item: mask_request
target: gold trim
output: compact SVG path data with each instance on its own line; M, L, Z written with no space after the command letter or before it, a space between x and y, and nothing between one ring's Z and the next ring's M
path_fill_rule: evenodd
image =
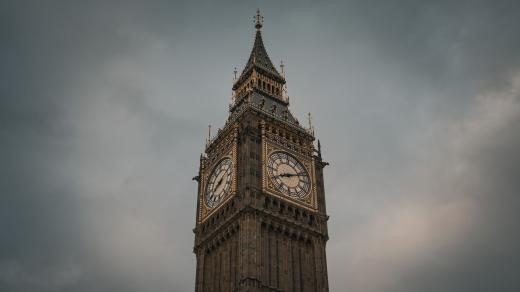
M317 202L316 179L314 159L308 157L302 156L302 154L295 151L276 144L271 141L264 136L263 143L262 170L263 175L262 180L262 184L264 192L281 199L292 203L309 210L314 211L318 210ZM267 162L271 154L280 151L285 152L298 159L300 163L304 166L309 174L311 182L311 186L309 194L302 199L293 198L283 193L276 189L270 179L268 179Z
M230 199L236 195L237 189L237 145L236 140L233 136L233 143L231 147L227 153L221 156L216 159L211 159L212 163L204 167L204 171L201 180L201 189L199 195L199 223L203 223L214 213L219 210L221 206L225 205ZM233 165L231 190L226 196L218 205L213 208L207 207L204 201L204 197L205 193L207 180L216 165L221 161L227 158L231 159Z

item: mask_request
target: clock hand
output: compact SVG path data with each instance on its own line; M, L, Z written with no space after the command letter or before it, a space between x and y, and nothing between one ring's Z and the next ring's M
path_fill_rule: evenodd
M282 174L271 176L272 178L281 177L286 177L287 175L288 174L284 173Z
M283 173L285 174L281 174L280 176L285 177L303 176L306 176L306 173Z
M272 176L272 178L279 177L290 177L300 175L298 174L287 173L283 173L279 175Z
M218 181L216 186L214 187L217 188L219 187L222 182L225 175L225 173L220 174L218 177L220 177L219 181Z
M215 188L218 188L222 182L224 177L222 176L218 182Z

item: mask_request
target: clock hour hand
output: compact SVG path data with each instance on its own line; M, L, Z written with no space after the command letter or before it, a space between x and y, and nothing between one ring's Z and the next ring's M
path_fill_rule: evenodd
M215 188L218 188L222 182L224 177L221 177L217 184Z
M222 174L219 176L220 178L217 183L215 187L215 189L219 187L223 180L225 176L224 172L223 174Z

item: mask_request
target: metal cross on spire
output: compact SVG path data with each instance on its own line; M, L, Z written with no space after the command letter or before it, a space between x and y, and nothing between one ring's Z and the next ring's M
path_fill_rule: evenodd
M257 12L255 16L255 28L258 30L260 30L262 26L263 22L263 17L260 13L260 9L257 9Z

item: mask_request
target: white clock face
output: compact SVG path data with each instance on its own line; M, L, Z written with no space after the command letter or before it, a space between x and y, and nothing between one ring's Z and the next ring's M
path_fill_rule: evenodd
M205 199L205 203L209 208L213 208L219 204L225 196L229 193L231 185L232 179L232 162L230 158L225 158L218 163L214 168L211 174L208 179L208 182L206 187L204 199Z
M267 164L267 174L277 190L291 197L302 199L308 195L310 190L310 183L311 183L309 175L304 166L295 158L291 155L285 152L278 151L271 154L268 159Z

